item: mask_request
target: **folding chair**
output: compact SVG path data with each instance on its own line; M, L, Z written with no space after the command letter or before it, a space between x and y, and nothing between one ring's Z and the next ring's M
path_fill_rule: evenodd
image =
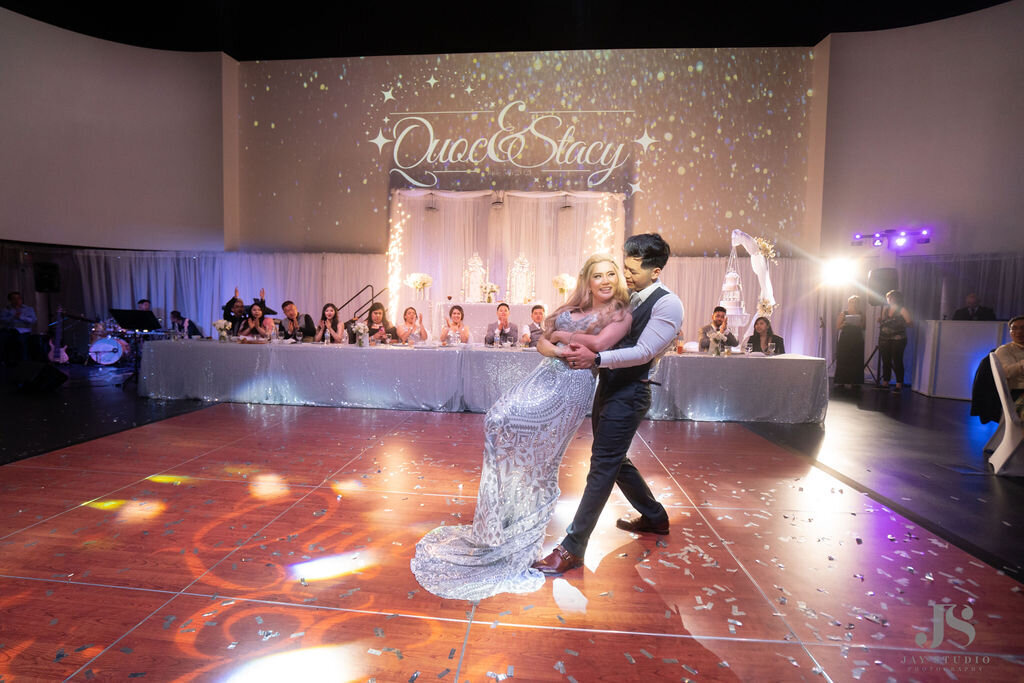
M1021 461L1024 456L1024 424L1016 411L1004 370L995 353L990 353L989 359L996 388L1002 408L1002 418L996 431L985 447L985 452L992 451L988 461L991 470L998 475L1024 476L1024 465Z

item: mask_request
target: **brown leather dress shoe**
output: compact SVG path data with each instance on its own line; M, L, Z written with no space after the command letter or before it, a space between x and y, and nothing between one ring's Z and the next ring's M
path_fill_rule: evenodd
M669 532L669 524L667 520L659 524L654 523L643 515L636 519L622 518L616 521L616 527L634 533L652 533L666 536Z
M573 555L558 544L549 555L544 558L533 563L531 566L546 575L559 575L565 572L579 567L583 565L583 558Z

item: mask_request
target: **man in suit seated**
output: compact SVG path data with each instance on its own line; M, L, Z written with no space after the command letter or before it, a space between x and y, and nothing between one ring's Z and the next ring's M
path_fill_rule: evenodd
M528 324L520 341L525 347L535 348L539 340L543 334L543 321L545 314L545 310L543 306L538 304L531 309L531 322Z
M970 293L965 300L965 307L956 310L953 316L953 320L992 321L997 320L993 309L979 305L978 296L974 293Z
M187 338L199 337L203 336L201 331L193 321L184 317L181 312L175 310L170 312L171 328L179 332L183 332Z
M516 345L518 341L518 326L509 321L510 308L506 303L500 303L497 307L497 311L498 321L489 324L485 336L485 344L490 345Z
M722 332L726 337L725 345L729 347L737 347L739 342L731 330L728 329L727 316L727 310L721 306L716 306L713 311L711 323L701 328L699 332L699 351L704 352L709 350L711 340L709 336L712 332L717 331Z

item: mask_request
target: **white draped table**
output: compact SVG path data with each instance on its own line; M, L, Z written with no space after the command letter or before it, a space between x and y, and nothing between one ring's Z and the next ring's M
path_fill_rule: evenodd
M151 398L189 398L215 401L414 410L486 412L502 392L530 372L542 358L536 351L484 348L473 345L453 348L361 347L342 345L237 344L206 341L153 341L143 346L138 393ZM827 373L824 359L793 355L769 358L736 356L720 357L669 354L662 359L653 378L662 385L652 387L652 405L647 417L660 420L745 421L791 423L823 422L827 406Z

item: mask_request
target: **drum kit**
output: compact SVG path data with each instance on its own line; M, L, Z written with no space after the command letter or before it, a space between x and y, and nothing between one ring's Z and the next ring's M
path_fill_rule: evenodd
M88 355L91 360L100 365L112 365L130 360L132 355L132 347L125 338L127 334L111 318L106 321L99 321L93 324L90 335L90 343Z
M97 364L106 366L115 365L129 365L136 353L136 347L143 340L139 337L149 337L168 334L165 330L145 331L126 330L120 327L113 318L93 323L91 330L88 357Z

